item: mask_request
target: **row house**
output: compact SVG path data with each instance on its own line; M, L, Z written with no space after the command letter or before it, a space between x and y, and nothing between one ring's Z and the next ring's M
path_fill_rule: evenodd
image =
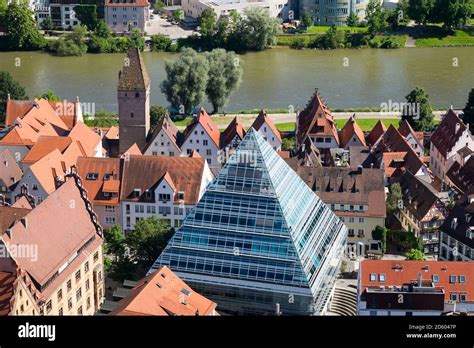
M275 151L280 151L281 149L282 141L280 133L277 129L273 122L267 114L265 110L261 110L251 127L261 134L264 139L268 142Z
M358 277L357 304L357 315L362 316L437 316L455 312L461 312L469 314L474 314L474 263L465 262L431 261L383 260L365 260L360 263Z
M403 205L395 215L400 222L403 230L412 232L422 241L425 254L434 257L438 254L439 248L439 230L446 218L448 212L442 201L438 198L437 191L429 184L415 176L407 170L399 179L402 195Z
M462 195L466 193L474 187L474 156L470 156L466 162L462 164L456 161L451 167L448 171L446 175L446 182L458 192Z
M135 223L139 220L154 215L172 227L180 226L185 217L194 207L201 197L213 177L206 160L200 157L132 156L124 160L120 197L123 229L127 232L133 230Z
M168 267L164 266L159 269L139 280L132 289L126 290L121 290L127 293L125 297L115 304L115 309L109 314L113 316L216 316L220 315L216 311L217 304L196 292L192 289L172 271Z
M357 123L355 119L355 114L350 117L342 129L339 135L340 143L340 147L348 150L354 146L366 146L366 142L364 134L362 130Z
M334 148L340 146L340 142L335 121L330 111L325 102L319 93L317 88L311 99L306 106L304 110L299 113L296 120L296 136L297 146L301 145L306 135L309 136L315 145L320 149Z
M97 218L77 175L71 174L67 180L39 206L30 205L23 199L10 206L6 205L0 206L0 243L8 252L8 257L0 261L0 276L2 287L0 315L92 315L97 312L104 300L104 274L102 248L103 242L102 228L97 222ZM18 244L29 248L18 254Z
M421 158L424 156L424 144L423 146L424 137L423 132L415 132L407 120L401 120L398 130L401 135L404 136L407 142L412 148L417 155Z
M129 32L133 29L138 29L143 32L145 32L147 23L149 21L150 15L149 2L146 0L105 0L105 19L108 26L115 32Z
M469 128L451 108L443 117L441 121L431 136L430 159L430 168L433 174L441 179L445 179L446 174L453 164L457 161L460 163L463 160L459 157L463 155L457 152L466 147L472 152L474 149L474 140Z
M358 257L370 254L382 255L381 241L372 239L372 231L378 226L385 227L386 210L383 171L379 169L354 168L298 166L295 171L317 195L344 223L348 229L347 243Z
M226 128L221 134L221 151L224 155L227 160L238 146L243 139L246 133L240 118L236 116L229 124Z
M153 131L147 144L143 150L143 155L160 156L168 156L172 157L177 156L181 156L182 152L179 145L181 142L181 134L169 116L167 115L161 119Z
M7 202L11 202L12 200L11 194L17 183L22 179L23 173L21 169L13 157L9 150L5 150L0 153L0 194L5 198Z
M473 217L474 213L474 191L472 188L470 192L463 196L455 205L441 227L440 240L439 260L462 261L474 261L474 221Z
M77 162L77 173L82 178L83 184L88 193L88 196L98 217L99 223L105 228L110 228L115 225L121 223L121 209L119 197L120 193L121 179L120 158L102 158L80 157Z
M375 125L369 133L367 134L366 139L366 143L368 146L372 146L376 144L378 140L382 137L387 130L387 127L386 127L381 119L379 119Z

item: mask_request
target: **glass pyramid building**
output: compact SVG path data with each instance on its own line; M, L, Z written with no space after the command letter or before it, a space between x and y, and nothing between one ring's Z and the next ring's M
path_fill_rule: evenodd
M341 221L298 176L272 148L263 137L251 128L226 164L209 186L194 210L188 215L150 271L166 265L198 292L216 302L218 311L224 314L253 315L310 315L323 313L333 288L345 245L347 229Z

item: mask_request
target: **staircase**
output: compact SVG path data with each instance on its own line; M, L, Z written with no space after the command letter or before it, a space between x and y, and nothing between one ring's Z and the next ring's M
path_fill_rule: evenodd
M327 315L356 316L357 302L357 293L355 288L349 287L344 287L336 286L334 292L329 308Z

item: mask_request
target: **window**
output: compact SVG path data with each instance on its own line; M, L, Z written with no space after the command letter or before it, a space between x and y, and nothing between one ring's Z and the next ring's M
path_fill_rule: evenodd
M77 315L82 315L83 314L82 307L81 305L78 309L77 313L79 314Z
M178 200L184 200L184 198L185 192L183 191L179 191L178 194Z
M450 300L453 301L457 301L457 295L456 293L452 293L451 295L450 293Z
M32 190L38 190L38 185L35 183L33 183L32 186Z
M86 301L87 310L88 309L91 307L91 301L89 296Z
M455 284L456 282L456 276L452 275L450 277L450 282L451 284Z
M98 254L98 252L96 252L93 257L94 262L97 262L99 257Z
M349 223L354 223L355 219L354 217L349 217Z
M465 302L467 301L467 297L466 294L460 294L460 302Z
M344 204L340 204L340 210L343 211L345 210L345 205Z
M365 218L363 217L359 217L359 223L365 223Z
M465 282L465 276L464 275L460 275L459 278L459 283L464 284Z
M432 282L434 283L438 283L439 281L439 276L437 275L432 275Z
M73 305L72 300L72 298L69 298L68 301L68 310L71 310Z
M105 208L106 212L110 212L114 213L115 211L115 206L106 206Z
M373 273L371 273L370 276L370 282L376 282L377 280L377 274Z
M76 282L79 282L81 278L81 270L78 270L75 274L75 278Z
M365 232L364 229L358 229L358 237L364 237Z
M52 302L53 301L49 300L46 305L46 312L49 313L52 309Z
M63 316L63 310L62 306L59 310L58 314L59 316Z
M203 140L203 145L206 146L208 145L208 140Z
M62 300L63 295L62 294L62 289L61 289L59 290L58 290L57 294L57 298L58 302Z
M86 180L97 180L98 178L98 173L88 173L86 176Z
M115 224L116 220L115 217L106 217L105 220L106 224Z
M208 156L212 154L212 153L210 149L207 149L206 151L206 155L208 155Z
M88 291L90 287L90 282L88 278L85 283L85 290Z
M84 265L84 269L85 273L87 273L89 269L89 262L87 261Z
M82 295L82 290L80 287L76 292L76 301L79 301L81 299Z
M67 291L69 292L72 288L72 284L71 280L68 280L67 283Z
M386 275L384 274L379 274L379 281L381 282L385 282L386 280Z

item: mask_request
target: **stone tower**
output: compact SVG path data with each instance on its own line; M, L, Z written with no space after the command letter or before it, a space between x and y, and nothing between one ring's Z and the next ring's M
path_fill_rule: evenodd
M128 150L135 142L141 150L144 148L150 127L150 80L144 63L138 48L130 48L127 54L123 68L119 73L119 78L117 91L119 108L119 152L121 154Z

